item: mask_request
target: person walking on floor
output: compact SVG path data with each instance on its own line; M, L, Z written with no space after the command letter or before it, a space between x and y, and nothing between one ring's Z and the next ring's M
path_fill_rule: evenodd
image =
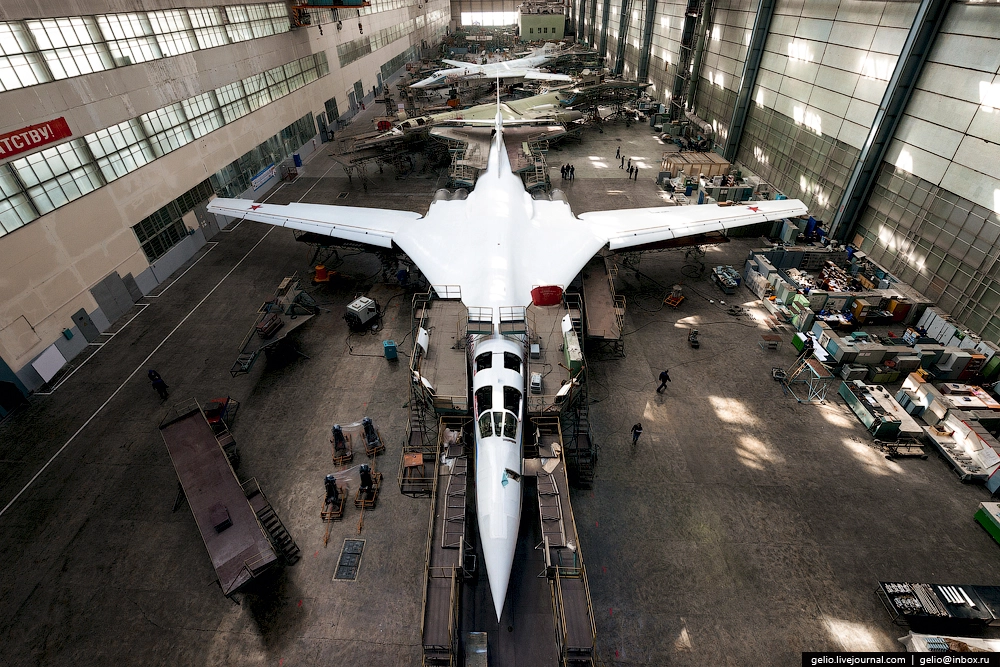
M657 393L659 393L666 388L666 383L671 382L671 378L669 377L668 370L664 369L659 375L660 386L657 389Z
M631 429L632 439L632 443L633 449L637 444L637 442L643 431L641 423L636 423Z
M633 169L633 180L636 181L637 181L638 172L638 168L636 165Z
M625 167L625 158L624 156L620 156L621 161L620 168L620 169L624 169Z
M632 169L633 169L630 164L627 171L628 177L627 175L628 180L631 180L632 176Z
M561 165L561 177L564 181L566 178L566 167L565 165Z
M570 180L575 180L575 166L571 164L570 166L569 164L569 170Z
M629 158L627 163L631 172L631 158Z
M621 145L619 145L616 150L616 154L615 158L618 159L621 157L620 146Z
M153 388L159 395L161 399L166 399L168 395L168 386L156 370L150 369L147 374Z

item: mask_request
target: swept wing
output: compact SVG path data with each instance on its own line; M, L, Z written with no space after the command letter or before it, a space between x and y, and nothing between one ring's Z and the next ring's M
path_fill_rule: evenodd
M234 218L243 218L254 221L386 248L392 248L393 238L408 224L423 217L419 213L385 209L294 203L286 205L259 204L250 200L217 198L210 202L207 208L211 212Z

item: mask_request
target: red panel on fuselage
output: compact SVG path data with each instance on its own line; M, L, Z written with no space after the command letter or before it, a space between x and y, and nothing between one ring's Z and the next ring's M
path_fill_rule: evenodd
M555 285L549 285L545 286L539 286L531 289L532 303L537 306L547 306L559 304L564 290L559 286Z

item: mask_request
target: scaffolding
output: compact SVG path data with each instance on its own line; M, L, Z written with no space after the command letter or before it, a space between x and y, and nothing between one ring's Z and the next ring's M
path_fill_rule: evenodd
M786 376L782 383L783 390L792 395L799 403L808 404L825 404L827 392L831 382L835 377L830 370L817 359L811 356L813 351L807 348L795 361L786 372Z

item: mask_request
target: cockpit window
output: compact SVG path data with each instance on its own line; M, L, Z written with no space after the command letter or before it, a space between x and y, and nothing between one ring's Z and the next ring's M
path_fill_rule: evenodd
M515 354L508 352L504 352L504 364L505 368L520 373L521 371L521 359Z
M479 420L479 426L480 436L483 438L489 437L493 435L491 416L489 412L487 412L482 414Z
M503 436L506 438L514 439L516 437L517 419L512 413L506 413L505 424L504 423Z
M476 404L479 414L492 409L492 386L488 385L479 388L476 392Z
M493 412L494 424L494 429L496 434L499 435L502 433L503 429L504 413L499 411Z
M491 368L492 366L492 352L486 352L476 357L476 372Z
M520 414L520 409L522 397L522 393L514 387L504 386L503 391L504 405L504 409L510 411L516 415Z

